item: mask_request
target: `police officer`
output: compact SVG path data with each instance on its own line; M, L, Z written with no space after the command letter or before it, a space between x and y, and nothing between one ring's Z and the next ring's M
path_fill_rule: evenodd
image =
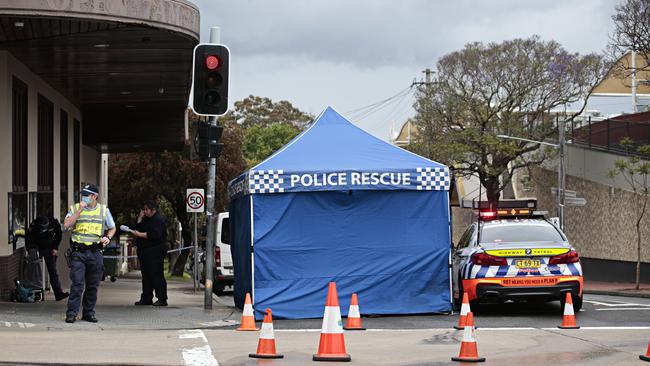
M114 221L107 207L97 202L99 191L96 185L89 184L84 186L81 192L81 202L70 207L69 211L64 221L65 229L72 229L71 242L72 253L71 258L70 273L71 285L65 321L72 324L75 320L81 304L83 295L83 311L81 319L93 323L97 322L94 309L96 303L99 284L104 271L102 251L103 247L109 243L116 230Z
M61 285L57 271L56 264L59 245L61 241L62 235L61 225L57 219L51 216L42 215L36 218L30 225L26 234L26 243L27 247L38 248L39 256L43 257L49 274L50 282L57 302L68 297L69 293L63 291Z

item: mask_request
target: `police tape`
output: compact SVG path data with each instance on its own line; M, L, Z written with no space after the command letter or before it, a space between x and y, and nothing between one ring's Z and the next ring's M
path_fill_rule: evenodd
M125 256L121 255L117 256L109 255L104 255L103 258L106 259L125 259L123 258L130 259L137 258L137 256ZM166 253L179 252L185 250L193 249L195 247L193 246L185 246L187 247L183 247L175 249L168 250Z

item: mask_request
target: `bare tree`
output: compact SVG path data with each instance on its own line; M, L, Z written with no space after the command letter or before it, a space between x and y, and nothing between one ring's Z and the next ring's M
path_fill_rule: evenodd
M614 25L614 30L610 38L609 46L611 62L619 61L613 71L619 76L626 77L630 75L633 69L631 63L626 59L621 57L631 51L635 51L639 57L644 61L640 64L634 66L636 70L650 71L650 1L646 0L627 0L626 2L615 7L615 13L612 17Z
M411 150L452 166L458 175L476 174L485 188L488 200L493 206L499 199L501 190L511 181L515 169L541 164L553 152L532 143L500 139L500 134L542 141L557 135L557 126L549 112L553 109L578 103L577 110L562 117L571 120L584 111L586 100L607 69L602 57L595 54L582 55L569 53L554 41L542 41L536 36L526 39L518 39L497 43L469 43L461 50L444 56L437 62L437 74L434 82L419 88L415 105L417 113L414 120L419 130Z

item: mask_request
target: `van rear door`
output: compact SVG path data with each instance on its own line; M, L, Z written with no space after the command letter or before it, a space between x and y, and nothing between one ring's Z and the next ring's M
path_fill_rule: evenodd
M229 214L228 212L223 212L218 214L217 235L216 234L217 244L220 250L221 262L222 269L220 268L222 275L226 276L233 276L233 264L231 252L230 241Z

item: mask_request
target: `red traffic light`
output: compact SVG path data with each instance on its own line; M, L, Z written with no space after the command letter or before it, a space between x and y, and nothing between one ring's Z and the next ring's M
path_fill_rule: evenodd
M206 57L205 62L206 67L210 70L214 70L218 68L220 65L220 61L218 57L214 55L210 55Z

